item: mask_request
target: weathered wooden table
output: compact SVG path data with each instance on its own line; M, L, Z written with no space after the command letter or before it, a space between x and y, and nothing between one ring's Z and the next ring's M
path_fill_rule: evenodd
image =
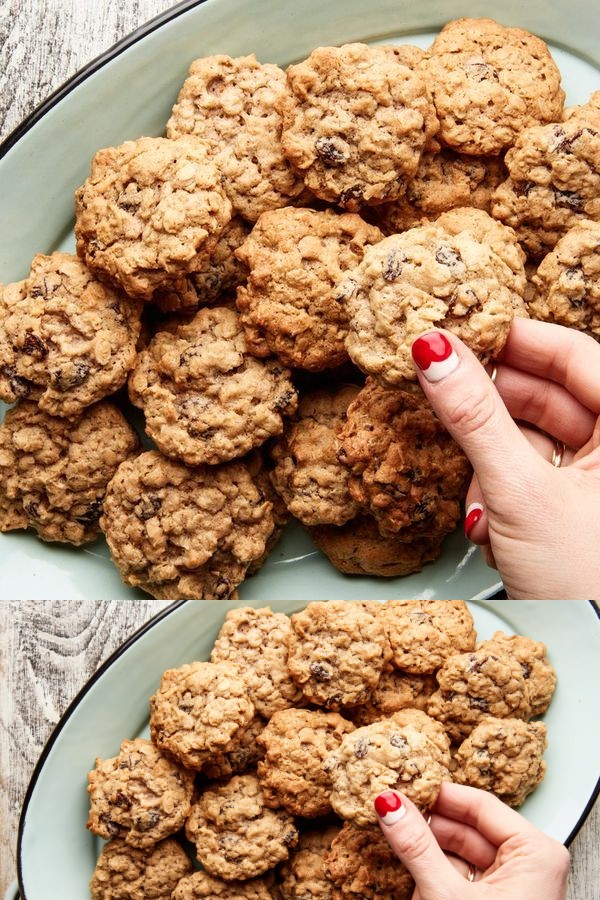
M19 814L27 783L43 746L53 728L75 694L106 657L163 605L151 600L116 603L0 603L0 897L14 877L15 840ZM128 0L94 3L83 0L5 0L0 6L0 139L4 138L32 109L71 74L127 33L172 5L164 0ZM595 808L573 844L569 900L600 900L600 803Z

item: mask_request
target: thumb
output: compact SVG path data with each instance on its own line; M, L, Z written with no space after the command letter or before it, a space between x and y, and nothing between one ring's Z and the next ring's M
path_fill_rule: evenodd
M538 481L541 474L539 458L513 420L487 373L471 351L454 334L439 330L428 332L418 337L412 344L412 353L421 386L442 423L462 448L476 471L484 497L490 492L497 496L506 493L507 480L512 484L524 479Z
M376 797L374 803L381 829L388 843L415 880L421 900L464 900L465 881L454 868L445 856L423 816L410 800L395 790L387 790Z

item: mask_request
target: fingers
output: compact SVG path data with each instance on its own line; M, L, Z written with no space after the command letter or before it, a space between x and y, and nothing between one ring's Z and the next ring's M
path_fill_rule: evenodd
M600 414L600 396L597 374L600 369L600 346L593 338L573 329L528 319L514 318L507 341L499 357L502 363L536 376L553 381L563 386L584 406L596 414Z
M444 886L446 899L462 897L460 890L464 885L464 881L450 863L436 841L430 828L419 811L404 795L388 789L375 799L375 807L381 829L390 846L414 878L422 900L434 900L442 896L439 887Z
M482 870L489 868L495 860L497 852L497 847L483 836L475 828L436 813L431 818L430 827L440 847L445 851L453 853Z
M523 833L538 833L533 825L493 795L475 788L449 783L443 783L433 811L437 814L472 827L493 845L499 846L513 836Z

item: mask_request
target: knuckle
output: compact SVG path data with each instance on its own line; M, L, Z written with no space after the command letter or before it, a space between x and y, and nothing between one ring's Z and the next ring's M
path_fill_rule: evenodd
M458 433L465 435L472 434L486 427L494 417L496 406L494 396L488 391L478 396L470 395L462 398L448 410L448 421L451 428L455 428Z
M402 836L402 840L398 842L398 851L405 860L412 861L419 859L427 853L430 845L430 836L424 832L419 831L417 832L410 832Z

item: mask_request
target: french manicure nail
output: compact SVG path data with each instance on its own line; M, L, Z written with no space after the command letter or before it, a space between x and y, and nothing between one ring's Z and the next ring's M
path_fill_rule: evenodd
M482 517L484 509L480 503L471 503L467 509L464 522L464 531L467 538L470 538L470 534L477 523Z
M398 793L389 789L377 796L374 801L374 805L378 816L385 825L391 825L403 818L406 814L406 810Z
M439 332L432 332L419 337L413 342L411 350L414 361L429 382L437 382L449 375L458 366L459 358L447 337Z

